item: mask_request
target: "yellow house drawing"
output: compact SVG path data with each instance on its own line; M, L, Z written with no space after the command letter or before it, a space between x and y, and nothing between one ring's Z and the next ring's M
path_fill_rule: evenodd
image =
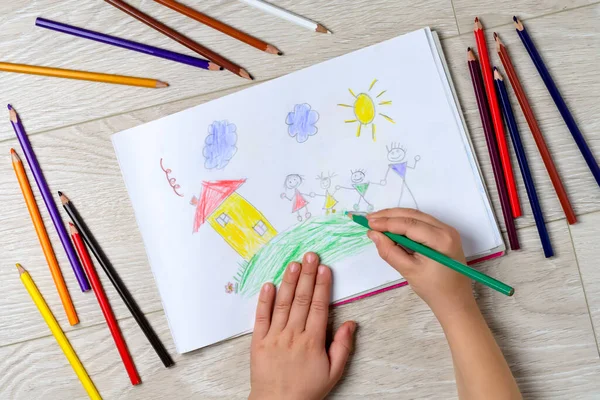
M277 232L263 214L244 198L236 192L241 185L245 183L245 179L241 180L225 180L202 183L202 192L199 199L193 198L191 203L196 205L196 211L193 232L197 232L201 225L207 221L218 234L245 260L250 260L259 249L277 235Z

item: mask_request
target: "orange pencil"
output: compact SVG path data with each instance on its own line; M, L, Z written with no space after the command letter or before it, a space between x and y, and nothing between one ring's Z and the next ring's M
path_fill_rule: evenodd
M502 116L495 90L493 74L482 24L477 17L475 19L474 32L477 44L480 60L481 71L484 79L484 84L490 109L501 161L502 169L503 169L512 212L514 218L520 217L522 213L519 202L517 190L504 129Z
M77 325L79 321L69 293L55 255L36 202L31 188L22 162L14 149L11 149L12 164L22 192L37 235L53 279L69 321L70 325Z

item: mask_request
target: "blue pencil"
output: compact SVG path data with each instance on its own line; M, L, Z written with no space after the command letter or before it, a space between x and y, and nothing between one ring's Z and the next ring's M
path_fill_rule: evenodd
M597 162L582 133L575 121L548 70L544 63L527 31L520 20L515 16L513 20L518 34L537 69L567 126L571 133L598 185L600 186L600 167Z
M527 193L543 248L546 259L554 255L553 250L543 216L543 214L536 191L535 186L528 163L526 155L511 106L506 87L502 77L498 70L494 66L494 80L497 93L500 101L502 112L510 134L518 161L521 172L526 188Z
M111 45L146 54L208 70L223 70L220 66L206 60L182 54L159 48L108 35L93 31L38 17L35 23L37 26L67 34Z

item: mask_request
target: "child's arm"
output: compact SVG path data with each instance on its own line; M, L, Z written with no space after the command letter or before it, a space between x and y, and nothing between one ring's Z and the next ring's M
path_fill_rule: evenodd
M474 299L470 279L417 253L409 254L380 232L386 231L401 234L441 252L461 262L465 262L459 234L454 228L444 224L433 217L416 210L395 208L378 212L368 215L370 227L374 229L367 234L375 243L381 257L402 274L414 290L430 307L439 321L444 331L452 353L458 392L461 399L521 399L521 395L510 370Z

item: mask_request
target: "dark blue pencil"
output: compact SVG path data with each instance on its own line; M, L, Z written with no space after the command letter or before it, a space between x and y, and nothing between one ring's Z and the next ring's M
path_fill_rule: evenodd
M502 112L510 134L526 189L544 252L546 259L554 255L553 250L544 220L542 211L536 191L535 186L528 163L526 155L521 139L505 85L502 77L498 70L494 66L494 80L497 93L500 101Z
M597 162L582 133L575 121L558 89L527 31L520 20L515 16L513 20L518 34L537 69L567 126L571 133L598 185L600 186L600 167Z
M92 40L111 45L142 53L181 63L208 70L223 70L220 66L206 60L178 53L163 49L105 34L89 30L42 18L37 18L35 24L37 26L79 37Z

